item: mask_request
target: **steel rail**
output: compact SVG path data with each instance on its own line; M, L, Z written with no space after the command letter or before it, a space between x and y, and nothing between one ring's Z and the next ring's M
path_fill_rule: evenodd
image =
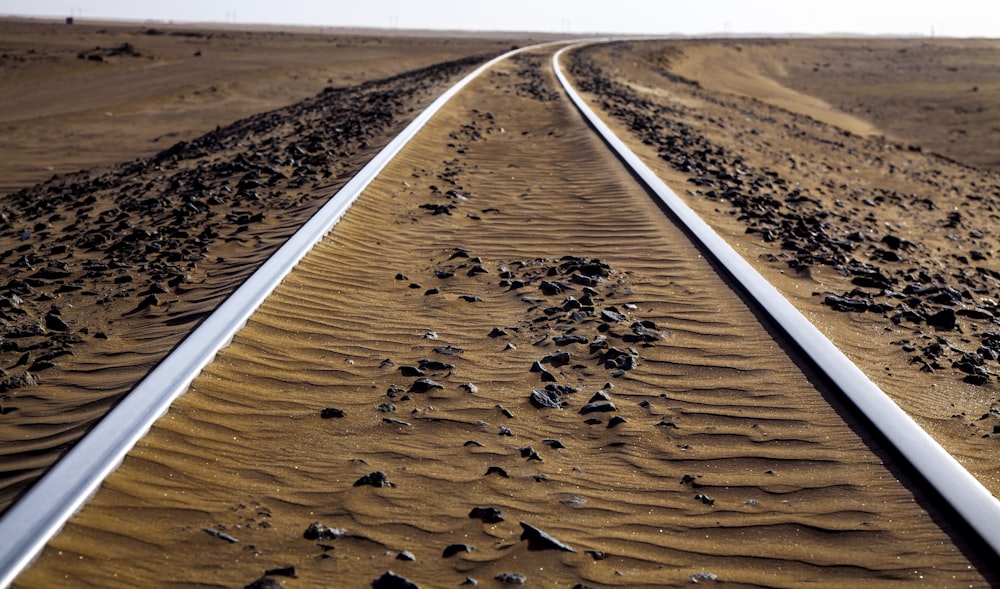
M562 70L559 59L564 52L584 45L578 44L560 50L553 55L552 66L560 83L579 111L617 155L662 202L697 241L815 364L865 416L910 464L965 521L996 554L1000 556L1000 502L951 455L894 402L782 295L682 200L616 136L576 91Z
M33 560L45 545L97 490L102 481L119 466L127 453L148 431L154 422L167 411L172 402L186 391L200 372L246 323L249 318L299 261L330 232L346 211L377 175L425 124L454 96L474 79L497 63L521 52L564 42L550 42L511 50L485 63L462 79L436 99L350 180L212 313L206 318L90 431L31 487L0 519L0 587L7 587Z

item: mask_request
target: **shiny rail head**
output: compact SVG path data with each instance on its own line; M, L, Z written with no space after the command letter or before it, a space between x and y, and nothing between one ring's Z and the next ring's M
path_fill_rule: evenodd
M950 507L977 533L996 555L1000 558L1000 502L952 456L896 404L803 315L657 176L601 119L574 88L562 69L560 59L566 51L593 44L588 41L562 48L553 55L552 66L561 85L581 114L616 154L685 227L699 244L772 319L843 394Z
M130 393L60 460L14 505L0 519L0 587L6 587L32 562L47 543L98 489L102 481L119 466L128 452L149 430L153 423L169 409L171 403L186 391L194 379L219 351L230 343L237 332L291 270L319 241L329 234L346 211L382 170L449 100L475 79L498 63L522 52L565 43L558 41L517 48L491 59L457 82L440 96L367 164L255 272L165 358Z

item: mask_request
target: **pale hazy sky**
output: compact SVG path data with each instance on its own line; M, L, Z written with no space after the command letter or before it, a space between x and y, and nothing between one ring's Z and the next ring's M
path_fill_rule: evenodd
M760 33L836 33L1000 37L1000 0L695 0L238 0L0 0L0 15L19 15L140 20L296 24L332 26L562 32L578 33L593 32L655 34Z

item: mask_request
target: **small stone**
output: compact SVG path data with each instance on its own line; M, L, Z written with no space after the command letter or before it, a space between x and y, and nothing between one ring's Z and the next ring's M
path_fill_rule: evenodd
M149 294L137 305L136 310L141 310L147 308L151 306L157 306L160 304L159 300L155 294Z
M420 369L433 372L438 371L447 371L456 368L453 364L442 362L436 360L420 359L418 362Z
M497 581L504 584L523 585L526 581L526 577L520 573L503 572L494 577Z
M45 327L54 331L66 331L70 329L70 326L59 316L53 313L48 313L45 318Z
M147 294L165 294L169 292L163 285L157 282L153 282L147 289Z
M560 367L570 363L571 359L569 352L558 351L555 353L547 355L540 360L541 364L549 364L555 367Z
M532 404L539 408L552 408L557 409L562 408L562 402L558 393L544 389L535 389L530 393L529 398Z
M226 533L207 527L201 529L208 534L212 536L220 539L230 543L237 543L240 541L232 536Z
M510 476L505 469L497 466L489 466L485 474L487 476L492 474L496 474L502 478L510 478Z
M266 576L264 576L251 583L244 586L244 589L284 589L284 583L279 580Z
M555 376L550 372L543 367L539 361L534 361L530 369L530 371L535 373L539 373L542 381L545 382L555 382L556 380Z
M464 383L458 386L468 393L472 394L477 393L479 389L475 384L471 383Z
M447 558L459 553L470 553L474 550L473 546L466 544L456 543L458 544L452 544L448 546L443 550L442 557Z
M358 479L353 485L354 487L369 485L367 486L382 487L394 487L395 485L388 481L386 474L380 471L375 471Z
M616 405L609 401L599 401L597 402L589 403L585 405L580 409L579 414L584 415L595 412L612 412L617 411Z
M464 351L464 349L456 346L447 345L449 346L444 346L432 348L434 352L439 354L453 356L462 354Z
M522 521L520 525L523 531L521 536L521 540L528 540L528 545L530 550L544 550L551 549L569 552L576 552L572 547L559 541L545 532L527 523Z
M425 376L425 373L417 367L404 365L398 368L402 376L407 377L420 377Z
M303 534L303 538L310 540L327 541L336 539L346 534L346 530L342 528L330 528L318 522L312 522L307 528Z
M282 576L293 577L293 578L297 576L297 571L295 565L287 565L289 566L267 569L264 574L272 576Z
M536 461L543 462L543 460L539 454L530 446L526 446L519 449L521 457Z
M598 390L588 401L588 403L593 403L603 401L610 401L611 397L603 390Z
M955 310L949 307L947 307L928 317L926 320L929 325L943 331L950 331L955 329L957 322Z
M474 507L469 514L469 518L475 519L479 519L485 523L498 523L504 521L501 511L495 507Z
M614 323L618 322L622 322L626 320L626 316L622 314L614 307L609 307L601 311L601 319L605 321Z
M548 446L552 449L561 449L566 447L557 439L545 439L541 442Z
M697 494L694 496L695 500L701 501L703 504L710 505L714 505L715 501L714 499L704 494Z
M717 582L718 578L715 574L707 572L698 572L700 573L695 573L689 576L689 582L696 584L702 582Z
M872 305L872 301L866 299L858 298L844 297L833 295L827 295L824 300L823 303L837 311L844 312L863 312L868 310Z
M636 322L631 325L632 334L629 334L622 338L626 341L653 342L663 339L661 335L653 331L648 325L656 326L653 322L646 321L642 322Z
M372 582L372 589L419 589L418 585L395 573L390 570L385 573L376 580Z
M334 418L342 418L346 416L346 412L339 408L329 407L321 410L320 414L321 418L325 419Z
M499 327L494 327L488 335L490 338L504 337L509 335L509 333L503 329Z
M498 426L498 435L503 436L513 436L512 430L504 426Z
M403 550L397 554L396 559L403 561L416 561L415 555L411 552L407 550Z
M444 389L443 385L435 381L425 378L418 378L410 387L407 392L424 393L432 389Z
M29 372L23 372L7 378L0 382L0 393L19 388L33 386L37 386L38 382L37 378Z
M613 428L617 426L628 422L625 418L616 415L610 419L607 425L607 428Z
M553 296L562 293L564 289L564 285L556 282L542 281L539 287L543 294L547 296Z
M963 378L963 382L976 386L982 386L989 382L989 377L984 374L976 373L974 374L968 374Z

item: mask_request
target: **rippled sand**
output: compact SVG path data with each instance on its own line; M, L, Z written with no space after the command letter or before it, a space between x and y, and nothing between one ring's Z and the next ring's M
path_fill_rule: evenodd
M0 91L8 131L0 141L1 176L10 183L52 177L42 183L5 196L0 205L0 454L0 512L42 474L320 206L456 76L479 63L465 52L487 49L497 42L389 39L385 42L364 37L170 29L153 34L148 27L87 25L74 28L41 23L0 21L8 43L0 67L0 88L24 88L15 99ZM220 106L218 96L180 101L170 93L210 80L246 83L249 74L266 79ZM352 53L370 67L364 76L396 74L388 79L324 89L321 72L345 60L353 64L339 71L338 83L356 77ZM141 55L119 55L98 61L76 58L75 45L89 43L127 44ZM41 166L51 158L59 172L76 163L132 158L153 152L157 155L54 177ZM115 123L94 120L92 109L101 103L128 111L127 134ZM207 132L220 121L228 124L194 140L187 126L172 127L175 133L159 137L162 127L181 112L186 124ZM58 128L64 143L83 153L80 161L52 149L51 128ZM74 139L96 128L117 139L112 146ZM240 114L299 100L310 86L311 98L233 122ZM273 70L276 63L297 65L289 72ZM285 74L306 78L283 86ZM447 55L459 61L435 64ZM430 62L430 69L406 72ZM192 58L192 45L203 54ZM311 51L322 55L298 59Z
M327 240L309 255L85 507L18 581L18 586L243 586L275 567L296 566L287 586L367 586L390 568L421 586L457 586L469 576L490 587L502 572L525 575L528 586L623 586L690 585L693 580L776 587L912 584L934 586L983 585L985 569L950 525L925 511L929 501L854 427L855 419L767 330L633 181L555 91L543 56L506 63L458 97L370 187ZM566 255L605 264L605 280L592 284L594 310L621 313L627 320L572 317L565 297L583 298L582 286L558 270ZM531 364L541 361L558 383L577 388L561 409L537 409L527 396L545 384ZM617 377L588 346L600 334L638 362ZM409 393L416 379L400 370L425 359L452 364L424 370L441 388ZM521 539L523 520L575 550L540 549ZM319 541L302 537L312 522L344 530L339 538ZM617 411L579 413L602 388ZM497 507L505 519L492 524L468 516L474 507ZM563 280L571 289L547 295L541 281ZM394 486L357 485L377 470ZM628 341L644 320L652 342ZM583 335L588 343L555 344L555 336ZM550 357L559 350L569 352L568 364ZM323 419L321 411L333 408L345 415ZM443 556L456 543L471 550Z
M1000 492L1000 409L996 394L999 366L987 346L997 330L998 266L993 255L999 243L992 221L1000 204L1000 175L990 169L996 142L984 141L976 168L948 158L963 157L977 141L974 133L964 142L939 141L945 130L981 126L994 107L989 97L1000 88L992 64L998 54L996 42L947 40L919 44L898 40L828 42L816 39L797 43L763 40L730 43L670 42L601 47L587 55L638 94L632 102L642 114L657 113L656 124L666 131L661 142L642 139L646 131L633 123L634 113L611 123L649 165L880 386L993 493ZM823 302L828 295L868 298L887 309L856 313L835 311ZM742 205L723 186L732 181L745 183L736 193L778 203L773 212ZM859 106L849 113L830 106L846 102L845 91L866 81L882 80L852 98ZM948 306L958 315L953 328L934 326L922 318ZM704 154L707 170L682 171L677 155L686 152ZM964 88L949 102L936 103L949 117L912 104L934 102L946 88ZM869 284L848 270L853 266L878 272L890 282L883 287ZM960 294L957 300L931 297L944 289ZM971 384L968 372L981 370L982 384ZM892 129L872 134L873 120ZM667 148L676 139L698 147ZM899 92L900 78L909 78L907 93ZM891 239L901 240L898 252L889 252ZM974 79L982 86L976 93L965 86ZM927 144L941 150L945 157L919 146ZM969 109L971 99L980 102L983 110ZM784 227L768 237L764 227ZM622 52L635 56L633 61L621 60ZM851 263L829 263L838 257Z

